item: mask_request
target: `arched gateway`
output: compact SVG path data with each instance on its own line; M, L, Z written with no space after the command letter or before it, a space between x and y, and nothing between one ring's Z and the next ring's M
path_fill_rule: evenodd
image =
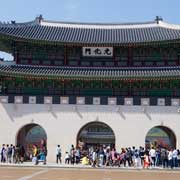
M172 147L172 148L176 148L176 137L173 131L167 127L163 126L156 126L149 130L149 132L147 133L145 141L146 147L154 146L157 147L163 147L168 148L168 149Z
M40 125L36 124L32 123L34 124L29 124L22 127L19 131L17 135L16 144L16 145L20 146L24 146L26 157L26 159L28 159L32 153L32 148L33 144L36 144L38 147L39 148L42 146L46 145L47 141L47 135L45 131Z
M82 127L79 132L77 136L77 145L79 146L83 146L84 149L88 149L88 148L93 146L94 147L104 145L114 147L115 145L115 135L112 129L106 124L102 122L91 122Z

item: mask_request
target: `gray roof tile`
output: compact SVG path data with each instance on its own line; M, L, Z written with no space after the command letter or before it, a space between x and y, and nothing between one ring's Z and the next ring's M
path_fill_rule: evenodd
M46 21L42 20L39 24L35 21L29 23L13 24L4 24L0 23L0 35L8 35L13 36L17 38L21 38L33 40L40 40L57 42L68 43L80 43L85 44L85 43L89 44L93 43L94 44L122 44L135 43L154 42L161 41L180 40L180 25L172 25L160 21L159 25L157 22L145 23L137 24L139 23L129 24L86 24L64 23L58 23Z
M68 78L72 77L76 78L81 77L87 78L106 79L116 79L133 78L158 78L175 77L179 77L180 75L180 67L169 67L163 68L165 67L151 68L100 68L102 69L96 68L89 68L67 67L49 67L43 66L21 65L0 65L0 74L3 75L10 75L14 76L15 74L21 76L43 76L45 77L52 76L55 78Z

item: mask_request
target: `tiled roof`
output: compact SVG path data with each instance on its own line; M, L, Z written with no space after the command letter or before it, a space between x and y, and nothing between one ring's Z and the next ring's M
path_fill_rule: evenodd
M96 68L89 68L67 67L49 67L41 66L21 65L0 65L0 75L14 76L18 76L22 77L26 76L30 77L32 76L36 77L55 78L83 78L90 79L88 78L101 79L125 79L154 78L165 78L174 77L172 78L180 77L180 67L156 68L117 68L100 68L102 69Z
M179 40L180 38L180 25L176 25L168 24L162 21L156 22L158 21L143 23L116 24L102 24L74 23L56 22L46 21L42 19L41 20L35 19L37 20L27 23L0 23L0 35L6 35L11 36L15 38L20 38L28 40L39 40L55 42L66 43L92 44L106 44L113 45L135 43L158 42L162 41L166 41Z

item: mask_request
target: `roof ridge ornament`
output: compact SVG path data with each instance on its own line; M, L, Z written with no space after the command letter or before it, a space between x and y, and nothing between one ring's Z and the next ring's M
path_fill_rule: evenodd
M11 24L15 25L16 23L16 21L15 20L11 20ZM9 24L9 23L8 22L8 24Z
M38 24L42 24L41 23L43 19L43 15L41 13L40 15L36 17L36 21Z
M156 16L155 20L158 25L159 23L159 21L163 21L163 18L160 16Z

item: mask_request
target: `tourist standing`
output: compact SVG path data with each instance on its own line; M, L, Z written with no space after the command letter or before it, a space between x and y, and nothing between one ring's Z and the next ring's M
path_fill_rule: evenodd
M103 166L104 158L104 151L102 147L100 147L99 154L99 166L102 167Z
M14 163L15 161L15 146L12 145L12 149L11 158L11 162Z
M65 157L65 164L69 164L70 160L70 156L68 152L66 152Z
M126 148L125 158L125 162L124 166L126 166L126 162L128 162L128 165L130 168L132 160L131 153L131 149L130 148Z
M3 162L3 164L6 160L5 156L5 152L6 148L5 149L5 144L2 145L1 154L1 162Z
M18 163L19 165L20 161L20 149L18 145L15 147L15 163Z
M173 151L173 167L177 167L178 165L177 161L178 153L178 152L175 148Z
M169 165L171 168L172 170L173 166L173 150L172 147L168 154L168 157Z
M158 148L157 147L156 152L155 165L158 166L160 165L160 161L161 157L160 149Z
M180 167L180 150L178 148L177 153L178 151L177 159L178 163L178 167Z
M75 151L75 161L77 165L80 161L80 155L81 157L80 152L80 150L78 146Z
M72 165L74 165L75 161L75 150L74 145L71 145L70 154L70 160Z
M149 169L150 164L150 160L148 151L146 151L144 157L144 164L143 162L144 166L143 167L147 169L148 167Z
M134 152L134 167L140 167L141 163L141 160L139 155L139 151L136 149Z
M93 149L92 158L92 167L95 167L96 166L97 154L95 149Z
M166 148L162 148L161 151L161 159L163 167L164 168L168 168L168 152Z
M59 161L61 165L62 162L61 158L62 154L60 145L57 145L56 152L56 162L58 165L58 161Z
M110 148L107 148L105 154L105 166L109 166L110 164Z
M20 153L20 162L23 163L24 161L25 155L25 151L24 146L21 146L19 151Z
M140 146L139 150L139 154L141 161L141 165L144 166L144 158L145 152L144 148Z
M154 147L152 147L149 152L150 159L152 167L153 166L155 166L156 155L156 151L155 151Z

